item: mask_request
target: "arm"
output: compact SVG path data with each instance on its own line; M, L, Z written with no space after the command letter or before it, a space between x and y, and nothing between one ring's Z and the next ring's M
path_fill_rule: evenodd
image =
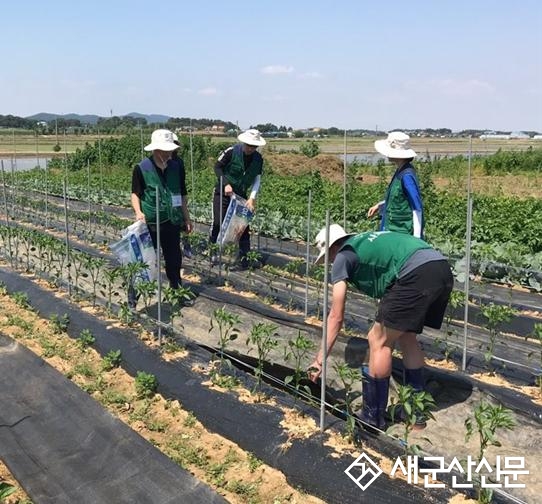
M134 209L135 215L136 220L140 220L144 222L145 222L145 216L141 210L141 205L140 198L136 193L132 193L131 196L131 200L132 208Z
M186 174L183 159L179 159L180 163L180 168L179 172L180 176L180 190L182 198L182 206L181 208L183 215L186 228L186 232L189 233L193 230L193 227L188 207L188 196L186 184Z
M140 169L138 165L134 169L132 176L132 183L131 204L134 211L136 220L140 220L145 222L145 217L141 209L141 197L143 193L144 189L144 180Z
M327 319L327 356L331 351L343 324L347 289L347 284L345 280L341 280L333 285L332 298L332 306ZM309 371L309 377L314 383L320 376L322 371L323 359L323 349L321 348L318 352L310 368L315 368L315 371Z
M413 227L413 236L420 238L422 237L423 213L423 207L421 195L416 179L410 174L405 174L402 180L403 190L409 203L410 208L412 209Z
M227 182L226 175L227 167L231 161L233 153L233 147L230 147L221 153L214 167L215 173L218 179L218 183L220 184L220 178L223 177L224 191L225 195L230 196L233 194L233 189L231 185Z
M386 200L383 200L374 205L368 210L367 217L370 218L372 217L379 212L380 212L382 206L384 205L385 201Z
M255 206L255 200L257 195L260 188L261 180L261 175L257 175L251 189L251 192L248 200L247 201L247 205L249 209L253 212L254 212Z

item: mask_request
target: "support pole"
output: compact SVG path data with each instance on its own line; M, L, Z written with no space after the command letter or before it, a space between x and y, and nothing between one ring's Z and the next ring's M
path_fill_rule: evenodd
M65 229L65 246L66 260L69 265L70 262L70 251L69 228L68 205L67 200L67 194L68 190L67 185L68 183L66 174L63 181L63 197L64 207ZM71 299L72 290L71 285L71 267L69 266L67 268L67 281L68 295Z
M219 259L218 270L218 276L221 280L222 270L222 245L220 242L222 239L222 222L224 217L223 212L223 200L224 194L223 175L220 178L220 200L219 198L220 206L219 216L220 218L220 226L217 243L218 245L218 255Z
M159 345L162 345L162 315L161 311L162 305L162 290L161 259L161 234L160 225L159 204L160 192L158 189L156 192L155 208L156 214L156 239L157 245L156 249L157 257L157 293L158 299L157 303L158 341Z
M6 185L5 176L4 161L0 160L1 165L2 179L3 192L4 206L5 220L7 229L8 245L8 249L10 264L13 270L13 254L11 240L11 230L8 207Z
M306 277L305 282L305 310L304 314L306 319L308 316L308 303L309 281L310 257L311 230L311 214L312 194L312 190L309 190L308 195L307 223L306 248L306 269L305 273Z
M346 190L347 168L347 132L345 128L344 133L344 150L343 173L343 227L346 231Z
M320 430L324 432L325 406L326 380L327 370L327 334L328 296L329 287L328 283L329 265L329 238L330 216L329 208L326 212L325 225L326 229L325 234L325 248L324 265L323 314L322 347L322 366L321 381L320 414Z
M466 246L465 250L466 256L464 292L465 296L464 301L464 333L463 344L462 367L462 371L466 370L467 347L468 331L469 299L470 277L471 247L472 217L473 202L472 199L472 175L471 171L472 167L472 136L470 136L469 144L468 167L467 194L467 207L466 240Z

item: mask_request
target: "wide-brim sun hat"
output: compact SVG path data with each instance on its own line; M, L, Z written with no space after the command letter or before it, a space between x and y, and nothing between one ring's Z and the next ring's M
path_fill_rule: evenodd
M177 149L180 147L174 143L174 134L170 130L162 129L154 130L151 136L151 143L143 148L146 151L152 151L157 150L166 151L172 151Z
M248 145L255 146L262 146L266 145L266 140L261 136L260 132L256 129L249 129L244 132L238 135L238 140L243 143Z
M331 224L329 228L329 247L331 247L334 243L343 238L352 236L356 233L346 233L342 226L335 224ZM315 239L315 246L320 249L319 254L314 264L320 264L324 258L326 251L326 244L325 240L326 236L326 229L325 227L320 230Z
M381 154L389 158L396 159L407 159L416 157L416 152L411 148L410 137L406 134L399 131L388 133L388 138L381 140L374 141L374 148Z

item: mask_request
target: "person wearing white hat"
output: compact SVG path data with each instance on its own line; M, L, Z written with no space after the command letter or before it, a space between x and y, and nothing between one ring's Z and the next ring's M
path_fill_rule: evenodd
M181 284L181 278L182 256L180 248L180 237L181 229L186 228L189 232L192 226L187 205L187 192L183 167L179 162L171 160L173 152L179 148L178 139L174 133L165 129L154 130L151 136L151 143L144 147L145 151L153 153L135 166L132 176L132 188L131 201L136 220L140 220L147 223L154 247L158 250L156 222L160 225L160 245L164 258L166 275L172 288L179 288ZM129 297L129 304L134 308L138 298L132 293ZM156 195L157 191L159 196L158 217L156 210Z
M424 221L423 204L416 172L412 162L417 153L410 146L410 136L397 130L388 134L386 139L374 141L375 150L385 156L397 167L386 193L385 199L376 204L369 209L367 215L370 218L377 214L381 215L380 230L386 230L406 233L423 239Z
M213 196L213 222L210 237L210 243L216 243L221 227L220 214L224 219L229 205L231 196L235 194L246 199L248 208L253 212L255 208L255 202L260 186L263 169L263 159L261 154L257 151L258 147L266 145L266 141L257 129L249 129L238 135L239 143L223 151L220 155L214 167L217 180ZM248 225L239 240L239 257L242 269L249 267L247 255L250 250L250 230ZM222 211L220 205L221 201L220 188L221 178L223 182ZM212 257L212 262L216 262L216 258Z
M353 235L347 234L340 225L332 224L329 230L329 261L333 263L331 281L333 285L331 309L327 319L327 349L329 354L343 325L347 289L349 285L376 299L380 299L374 323L368 334L369 350L369 365L362 368L363 385L362 389L363 399L361 418L365 425L381 430L385 429L385 416L388 399L390 377L392 369L392 352L397 342L402 350L406 381L418 392L424 389L423 373L424 355L416 339L417 333L421 333L424 326L440 329L453 285L453 276L447 260L423 240L404 233L385 231L367 232ZM315 382L321 373L323 353L321 348L309 368L309 377ZM326 253L325 228L317 234L316 244L320 251L315 263L321 263ZM417 420L418 426L424 427L426 419L422 413Z

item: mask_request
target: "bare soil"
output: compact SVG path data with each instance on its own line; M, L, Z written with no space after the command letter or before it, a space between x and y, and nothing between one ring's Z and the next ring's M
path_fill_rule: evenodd
M265 158L272 168L274 173L293 176L307 174L313 172L319 172L322 177L336 183L342 183L344 170L343 162L335 155L325 154L320 154L312 158L296 153L265 153ZM473 192L487 195L500 196L513 196L521 198L532 197L542 197L542 175L513 175L509 174L488 176L480 174L474 174L471 181ZM467 187L466 177L456 178L434 176L432 180L437 188L455 193L465 194ZM380 181L379 176L368 174L361 174L356 177L357 183L372 184Z

